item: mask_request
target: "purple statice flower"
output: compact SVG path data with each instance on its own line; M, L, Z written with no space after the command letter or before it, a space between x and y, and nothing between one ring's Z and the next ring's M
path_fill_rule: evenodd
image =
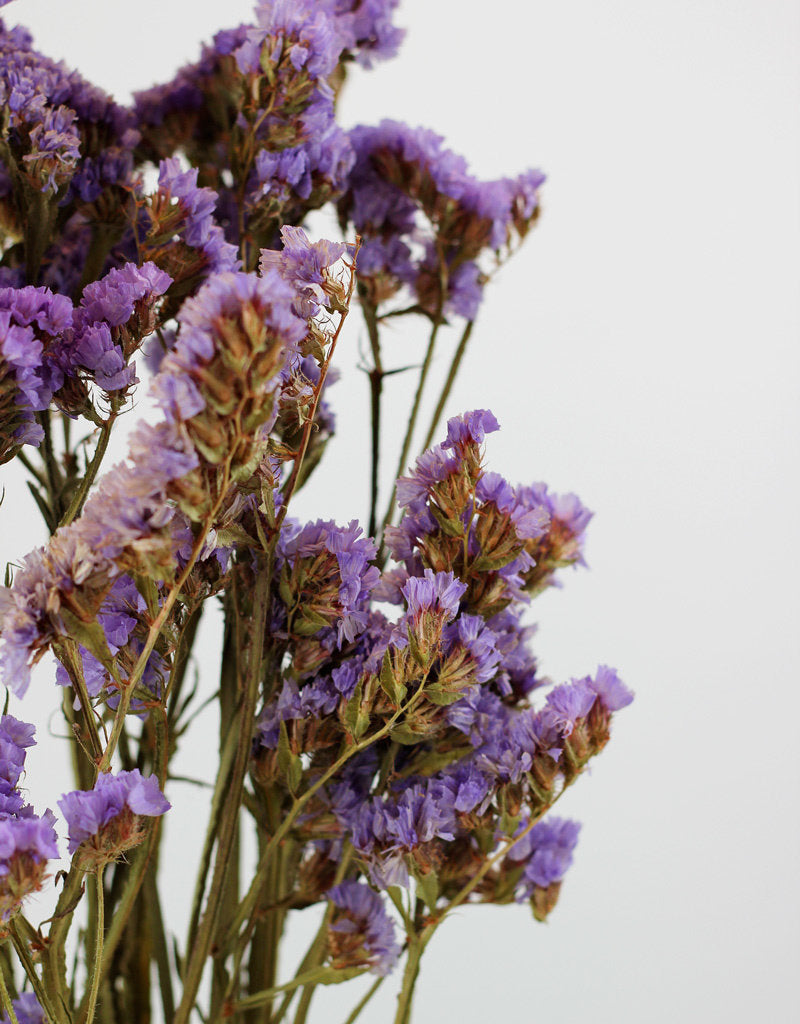
M577 721L586 717L595 701L596 695L584 679L557 686L548 693L542 715L542 724L555 729L561 737L568 738L572 733Z
M28 895L40 889L48 860L59 856L54 826L55 818L49 810L39 818L29 808L23 807L18 814L8 814L0 818L0 921L6 921L15 914L24 898Z
M506 249L515 235L525 235L538 208L537 190L545 178L537 172L529 172L516 179L481 182L470 175L464 159L443 147L443 138L428 130L384 119L377 127L358 126L349 133L356 155L349 188L339 205L342 220L349 220L364 240L358 268L375 302L382 302L406 284L421 306L431 314L460 315L473 320L481 300L486 275L478 262L483 251ZM443 275L447 291L440 292Z
M399 957L401 949L396 937L394 925L386 910L382 897L366 884L353 880L347 880L329 890L326 895L335 908L329 928L328 940L332 965L336 967L368 966L371 972L378 975L387 975L393 970Z
M147 606L131 577L126 574L117 578L112 585L96 616L96 620L101 627L110 653L114 656L129 643L132 634ZM93 698L99 696L111 680L108 671L94 655L79 644L78 649L81 657L88 696ZM60 663L56 670L56 684L63 686L71 685L70 678L64 667Z
M3 715L0 719L0 795L9 797L16 786L24 767L26 756L26 749L34 744L35 726L22 722L10 715Z
M305 70L312 81L324 81L334 71L346 43L334 19L324 5L318 5L309 0L260 0L256 7L256 26L249 30L246 42L234 52L238 66L242 74L261 73L260 54L266 43L270 55L287 50L292 68L297 72Z
M509 849L507 856L512 862L524 862L524 869L517 896L520 901L530 898L535 888L545 888L552 884L561 882L573 860L573 854L580 830L580 824L572 820L553 817L548 817L538 823ZM518 835L525 827L524 822L518 830Z
M25 992L11 1002L18 1024L48 1024L42 1008L33 992ZM0 1024L11 1024L10 1017L4 1013L0 1019Z
M170 276L149 261L140 266L130 263L110 271L102 278L87 285L83 292L76 314L78 324L105 322L111 327L118 327L128 322L140 302L149 302L164 294L171 283Z
M542 504L531 506L522 499L516 490L499 474L492 472L485 472L479 479L476 488L476 495L481 502L491 502L501 513L508 515L514 526L517 535L522 541L542 536L546 531L550 522L549 510Z
M458 456L449 454L442 445L436 445L422 453L417 459L413 470L409 476L400 476L397 481L397 502L399 507L408 509L412 513L422 512L434 486L458 472L462 464Z
M511 605L491 618L488 623L495 636L495 646L502 656L494 683L503 696L525 696L535 688L544 684L537 674L538 667L536 658L528 643L538 629L534 624L522 625L520 620L523 610L520 605Z
M395 56L406 31L392 25L392 17L400 0L324 0L336 17L338 28L345 40L346 49L356 55L356 60L365 67L370 67L374 59L386 59Z
M18 447L23 444L38 446L43 437L43 430L34 420L34 413L47 408L53 393L41 378L43 347L30 328L13 325L7 312L0 312L0 462L5 462L14 456Z
M442 634L445 660L442 672L447 674L447 662L452 660L458 664L459 688L476 683L485 683L491 680L495 675L502 656L496 645L497 637L480 616L470 615L462 615L445 627Z
M459 453L470 444L479 445L483 443L486 434L499 430L499 424L491 411L478 409L449 419L447 425L448 429L446 439L441 446L445 449L453 449Z
M48 408L55 391L63 384L63 373L59 365L60 343L55 337L70 326L72 315L72 304L66 296L55 294L46 287L0 287L0 461L6 461L21 444L39 445L43 432L34 419L34 413Z
M493 794L492 779L479 769L472 758L465 758L442 771L439 777L443 785L452 792L452 803L455 810L460 813L467 813L475 812L482 815L491 801Z
M586 678L579 683L586 685L589 690L596 694L606 711L615 712L629 705L634 700L634 695L619 678L615 670L607 666L600 666L594 676Z
M293 566L300 560L309 560L311 567L320 555L327 552L335 558L335 579L330 576L330 568L325 570L325 578L314 581L316 596L310 596L308 604L312 609L317 610L332 623L336 623L339 648L347 641L351 643L366 626L368 619L366 607L369 595L377 583L380 575L378 568L370 564L376 554L376 546L370 538L361 536L362 530L355 519L345 527L340 527L331 521L318 520L301 527L296 523L285 523L278 549L279 559Z
M586 508L575 494L570 493L563 495L551 494L544 483L539 482L526 487L519 487L516 492L518 500L530 507L543 507L550 516L551 524L550 529L554 542L558 544L560 560L575 561L583 565L582 545L585 532L593 513Z
M225 241L223 230L213 221L218 195L208 187L199 188L197 184L198 172L197 168L182 170L180 162L176 157L160 161L159 170L158 191L162 201L168 203L175 201L182 217L180 222L172 226L174 232L191 248L201 252L209 274L236 270L241 266L235 246Z
M87 285L73 316L72 330L66 334L61 353L61 364L72 376L79 370L91 374L97 384L107 393L123 390L135 382L135 364L128 363L131 352L128 325L133 329L133 345L138 347L143 337L151 333L155 326L155 318L150 311L160 297L164 295L172 282L171 277L150 261L140 267L132 262L111 270L102 278Z
M20 157L27 174L46 192L54 192L69 184L63 203L77 196L87 202L93 202L107 185L129 184L133 166L132 151L138 140L130 113L76 73L34 51L30 34L19 28L9 30L0 21L0 106L7 108L11 151Z
M450 622L458 613L460 601L467 589L466 585L451 572L434 572L430 569L425 569L423 577L410 577L403 586L401 592L407 603L407 618L413 621L426 613L430 613L441 619L442 623Z
M144 838L144 824L141 818L161 816L171 807L162 794L155 776L143 777L138 769L115 774L100 774L92 790L71 792L64 795L58 803L67 824L69 833L69 854L74 854L81 846L84 861L99 864L113 860L122 852L139 843Z
M285 280L291 283L298 293L298 315L309 318L318 314L320 303L326 304L326 296L338 282L333 281L328 269L348 251L352 254L352 247L342 243L325 240L312 243L302 228L285 225L280 229L284 248L280 252L267 249L261 249L259 268L262 274L273 268L277 270Z
M376 838L385 851L401 849L409 851L436 838L454 840L457 827L453 792L437 776L416 782L404 784L401 790L392 794L383 804L375 828Z
M252 175L248 185L248 202L257 208L265 206L277 216L290 212L293 216L305 209L319 206L322 202L337 198L345 189L355 158L349 135L332 121L294 146L279 150L261 148L256 155Z

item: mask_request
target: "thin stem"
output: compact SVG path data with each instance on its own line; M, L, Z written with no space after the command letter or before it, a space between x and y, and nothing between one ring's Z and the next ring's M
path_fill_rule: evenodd
M104 914L105 899L103 881L104 865L97 869L95 877L96 883L97 917L96 925L95 948L91 984L85 1020L85 1024L93 1024L102 970L104 934L105 927Z
M405 470L423 392L432 360L437 336L441 322L441 317L437 316L434 322L422 366L412 407L397 466L395 478L400 477ZM382 525L382 532L392 520L396 490L396 484L392 490Z
M385 976L379 976L376 979L363 997L356 1005L353 1010L347 1018L344 1024L354 1024L360 1014L370 1001L385 980Z
M5 1013L8 1017L11 1024L19 1024L14 1008L5 983L4 973L0 969L0 999Z
M249 762L256 703L262 675L263 649L271 579L269 567L262 564L258 568L250 627L250 646L245 688L238 718L238 743L217 842L216 860L205 911L198 927L193 947L187 949L188 960L183 977L184 992L174 1018L174 1024L187 1024L217 927L218 915L228 873L228 863L234 841L246 771Z
M118 414L117 410L112 410L100 429L100 435L93 456L86 469L84 476L64 514L59 521L59 527L65 526L72 522L80 513L89 491L94 481L107 449L112 429Z
M428 432L422 446L423 451L427 450L431 445L434 435L448 399L454 382L459 370L475 321L470 319L465 327L454 355L436 407L432 417Z
M407 959L401 989L398 995L398 1006L393 1024L409 1024L411 1007L415 985L418 977L421 957L428 940L419 935L411 933L409 937Z
M293 990L299 987L310 983L333 984L341 983L364 974L367 969L362 967L339 968L327 967L317 967L300 975L289 981L240 1000L234 1006L235 1011L256 1007L272 1000L275 995Z
M350 303L355 282L355 261L361 240L357 239L353 267L344 304L336 330L331 340L325 359L321 368L319 380L315 390L313 404L304 427L300 447L294 461L292 471L283 491L283 501L276 519L276 524L278 531L287 513L290 499L297 485L301 467L310 442L311 432L314 426L318 408L330 364L342 329L349 312Z
M377 526L377 514L382 393L384 373L381 357L379 331L375 305L370 301L365 288L359 286L359 293L362 311L370 343L373 367L369 372L371 417L371 469L370 492L369 536L374 536Z
M18 921L13 919L6 925L19 960L38 1000L46 1015L49 1019L48 1024L66 1024L68 1017L63 1011L57 1015L49 998L49 991L45 989L37 973L26 942L21 937L18 930ZM60 1009L64 1010L63 1001ZM54 997L57 997L57 993L53 992Z

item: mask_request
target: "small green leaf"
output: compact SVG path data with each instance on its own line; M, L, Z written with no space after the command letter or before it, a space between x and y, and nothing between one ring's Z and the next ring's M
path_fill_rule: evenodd
M399 706L405 698L407 691L407 687L396 679L390 653L387 651L384 656L382 663L379 677L379 681L382 689L393 703Z
M363 676L358 682L352 696L346 703L343 715L343 722L349 734L356 740L363 736L369 726L370 716L368 712L364 710L362 706L364 683Z
M432 869L426 873L419 871L414 872L417 882L417 890L419 894L431 911L435 911L436 903L440 893L440 885L436 871Z
M290 746L287 727L285 721L281 721L279 729L279 737L277 751L278 766L291 793L296 793L302 778L302 765L300 757L292 752Z

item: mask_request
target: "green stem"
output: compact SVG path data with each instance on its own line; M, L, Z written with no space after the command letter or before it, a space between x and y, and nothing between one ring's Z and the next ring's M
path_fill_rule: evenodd
M233 1008L237 1011L262 1005L273 1000L276 995L282 992L288 992L307 984L335 984L345 982L366 972L366 968L354 967L344 969L329 967L318 967L304 973L287 982L247 997L237 1002Z
M475 321L471 320L467 322L458 345L432 417L428 432L422 446L423 451L427 450L431 445L435 433L459 370Z
M256 703L262 676L263 652L271 576L267 566L260 564L257 569L257 576L250 627L250 647L245 688L238 716L238 742L220 826L214 870L204 913L197 930L194 944L187 948L188 961L183 977L184 991L172 1024L187 1024L217 927L219 912L228 872L228 862L233 846L242 799L244 780L250 758Z
M112 429L118 414L117 410L112 410L100 429L100 435L93 456L79 485L67 509L59 521L59 527L65 526L72 522L80 513L89 491L94 481L107 449Z
M384 981L386 976L379 976L376 979L363 997L356 1005L353 1010L347 1018L344 1024L353 1024L378 990Z
M18 926L19 922L13 919L7 925L8 930L18 958L37 998L48 1019L48 1024L71 1024L63 1003L63 998L61 998L59 1008L62 1012L57 1014L49 997L51 990L46 990L37 973L26 942L19 934ZM52 990L53 998L59 998L58 990Z
M229 779L238 743L238 735L235 727L231 727L221 754L218 774L211 804L209 819L196 882L187 941L187 951L194 947L205 888L205 882L208 872L214 847L219 829L223 808L229 792Z
M435 319L422 365L415 395L395 474L395 481L405 470L423 392L432 360L437 336L441 322L441 316L437 315ZM392 522L396 490L396 482L392 490L382 524L381 530L382 536L387 526ZM383 542L381 538L381 552L379 556L379 565L383 556Z
M414 990L419 973L421 956L428 940L419 935L411 933L409 937L408 951L401 989L398 995L398 1006L393 1024L409 1024Z
M46 472L49 507L52 520L48 525L51 533L55 532L56 526L61 517L62 511L61 506L63 479L55 457L52 437L50 413L48 409L36 415L43 431L41 450Z
M3 971L0 969L0 999L5 1013L9 1019L10 1024L19 1024L19 1022L6 986Z
M95 874L96 886L97 914L94 957L91 983L85 1019L85 1024L93 1024L102 971L105 922L104 917L104 908L105 902L103 880L104 867L99 867Z

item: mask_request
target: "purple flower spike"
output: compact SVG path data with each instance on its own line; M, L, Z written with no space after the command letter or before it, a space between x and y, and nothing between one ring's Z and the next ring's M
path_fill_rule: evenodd
M328 891L328 897L336 909L329 930L329 944L332 965L338 968L354 966L368 966L371 972L378 975L388 975L397 963L400 952L400 946L396 938L394 926L386 911L382 898L367 885L356 881L345 881Z
M69 853L73 854L81 847L81 861L85 864L99 865L113 860L122 852L138 844L144 837L143 817L158 817L171 808L160 790L155 776L143 777L137 768L131 771L120 771L117 775L101 774L91 791L74 791L64 795L58 803L69 828Z

